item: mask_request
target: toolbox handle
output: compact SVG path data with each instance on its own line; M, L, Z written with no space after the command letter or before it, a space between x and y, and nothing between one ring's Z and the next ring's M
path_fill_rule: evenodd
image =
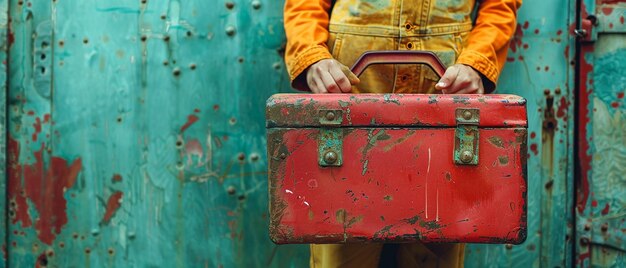
M437 56L437 55L429 51L406 51L383 50L379 51L366 51L360 56L352 67L351 70L357 77L361 75L364 70L370 65L379 64L424 64L431 68L439 77L442 77L445 72L446 68Z

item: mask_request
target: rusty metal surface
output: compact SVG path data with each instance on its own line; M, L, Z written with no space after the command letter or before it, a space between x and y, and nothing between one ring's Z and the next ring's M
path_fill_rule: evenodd
M263 110L265 98L288 87L280 52L283 43L281 1L136 1L124 0L102 1L33 1L11 0L10 4L11 34L8 104L9 218L8 258L10 267L273 267L299 266L305 262L308 246L277 247L268 239L266 166Z
M410 241L496 243L522 243L526 237L526 175L527 141L525 101L519 97L494 95L488 97L440 95L292 95L276 95L268 101L268 139L270 205L270 235L276 243L336 243L374 241ZM475 147L480 159L479 165L458 165L454 160L455 133L467 127L464 123L472 123L481 136L475 135ZM318 165L318 143L327 144L338 137L326 138L326 130L342 133L343 164L339 167ZM311 127L320 111L341 108L345 117L341 128ZM483 114L498 114L492 118L478 119L478 109ZM470 114L460 113L456 109L465 109Z
M528 179L528 238L522 245L467 245L465 267L569 267L573 265L572 249L574 232L572 208L573 204L573 164L574 130L573 126L574 114L573 97L576 38L573 32L575 25L576 1L552 1L524 0L518 15L518 27L510 45L509 55L498 85L498 93L509 93L519 95L527 99L528 103L529 140Z
M626 1L583 1L581 7L581 20L588 19L595 23L592 30L596 38L589 40L584 38L580 48L579 61L579 110L577 119L579 135L577 156L578 162L576 182L576 224L577 234L575 262L578 267L626 267L626 179L625 175L626 157L626 117L624 112L626 88L626 25L623 20L626 15Z
M6 133L7 126L6 107L7 103L6 98L7 73L8 75L7 62L8 46L12 37L8 35L8 28L9 24L8 17L8 1L4 0L0 0L0 86L0 133ZM0 220L0 267L5 267L7 263L8 248L7 247L7 217L8 215L6 194L7 188L6 164L7 160L6 149L6 134L0 134Z

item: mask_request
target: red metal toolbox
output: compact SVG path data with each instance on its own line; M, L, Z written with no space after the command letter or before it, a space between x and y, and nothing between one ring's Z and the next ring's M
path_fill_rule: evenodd
M335 94L276 94L267 101L267 131L269 175L270 237L276 243L339 243L364 241L407 242L419 240L429 242L522 243L526 236L526 196L527 124L525 99L511 95Z

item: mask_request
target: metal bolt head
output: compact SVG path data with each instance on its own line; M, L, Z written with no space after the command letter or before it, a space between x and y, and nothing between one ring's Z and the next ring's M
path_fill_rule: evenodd
M282 153L278 156L282 159L285 159L286 158L286 154L284 153Z
M331 111L328 111L325 116L326 120L329 121L334 121L336 117L335 113Z
M471 120L473 116L471 111L467 110L466 109L463 113L463 118L466 120Z
M513 245L511 244L507 244L506 243L505 248L509 250L513 248Z
M466 150L461 153L461 161L465 163L469 163L473 160L474 156L472 152L468 150Z
M251 1L253 2L251 3L253 8L256 9L260 9L261 5L261 2L257 0L253 0L255 1Z
M328 151L324 156L324 161L329 164L332 164L336 162L337 160L337 154L333 151Z
M225 30L225 31L228 36L232 36L234 35L236 31L235 27L231 26L227 26Z

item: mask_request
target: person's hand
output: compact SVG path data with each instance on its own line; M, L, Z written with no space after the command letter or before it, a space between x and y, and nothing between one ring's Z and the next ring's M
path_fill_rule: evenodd
M435 86L436 89L441 90L445 94L484 94L484 86L480 74L471 67L461 64L456 64L449 67L439 81Z
M333 59L323 59L312 65L307 69L306 78L307 83L310 89L314 93L346 93L351 91L351 87L359 82L358 77L350 71L348 67Z

